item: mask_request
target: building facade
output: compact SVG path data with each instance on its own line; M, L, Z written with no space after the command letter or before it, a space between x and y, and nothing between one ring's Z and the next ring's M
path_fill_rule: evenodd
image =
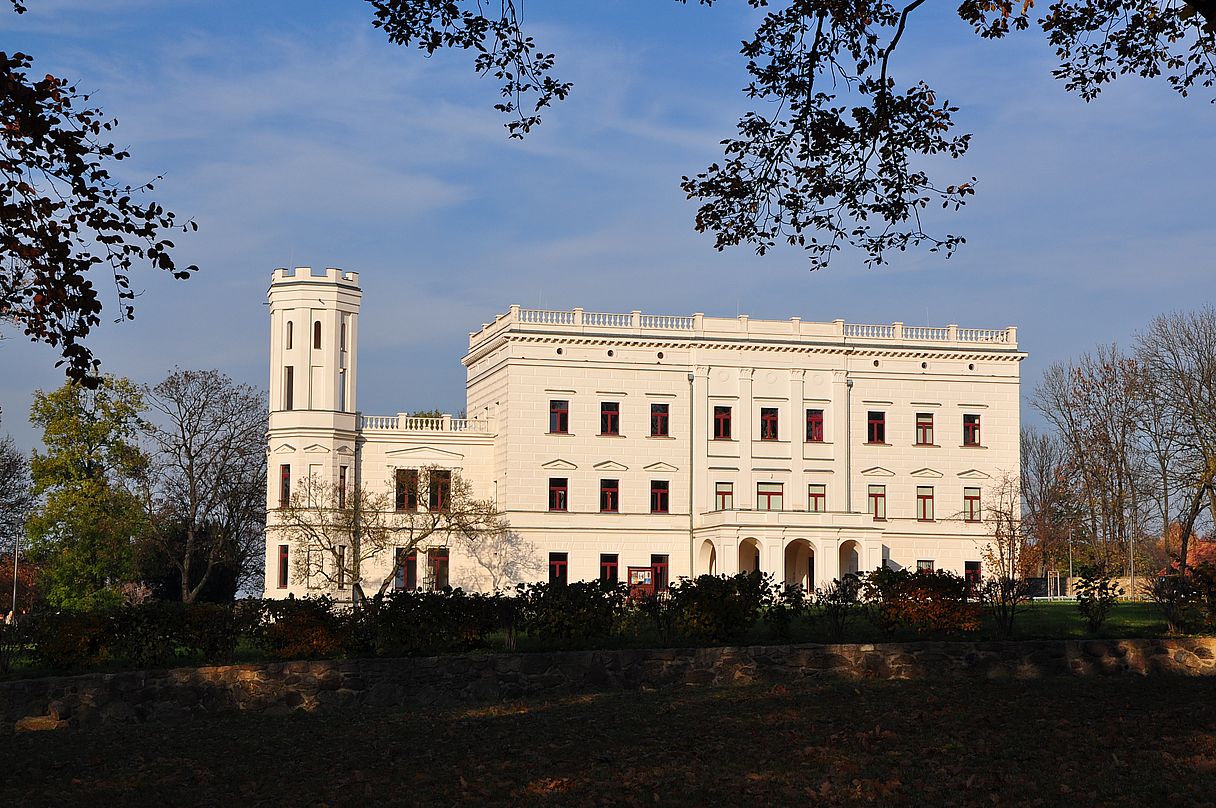
M1019 471L1019 353L1015 330L770 320L511 308L468 336L466 417L368 416L358 410L356 384L361 290L356 272L275 269L270 290L271 358L266 596L314 593L317 582L300 580L290 559L295 549L275 534L275 509L304 477L389 491L414 470L439 468L468 480L478 497L492 499L511 527L514 577L625 580L628 568L650 569L659 585L681 576L760 569L806 587L822 586L845 573L886 566L947 569L972 576L981 574L981 551L992 531L985 514L995 490ZM395 585L489 587L484 561L434 536ZM377 588L393 566L387 552L363 571L365 587Z

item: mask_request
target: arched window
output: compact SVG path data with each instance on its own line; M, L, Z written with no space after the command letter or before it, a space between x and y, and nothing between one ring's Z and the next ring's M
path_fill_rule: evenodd
M286 349L289 350L292 348L293 336L293 322L289 319L286 324Z
M313 349L321 349L321 323L318 321L314 322L313 335Z

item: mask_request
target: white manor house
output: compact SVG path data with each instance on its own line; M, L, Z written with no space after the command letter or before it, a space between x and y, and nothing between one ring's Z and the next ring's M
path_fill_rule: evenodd
M787 582L820 587L844 573L879 567L941 568L976 577L991 529L984 519L989 495L1001 479L1019 471L1019 365L1016 330L784 320L542 310L515 306L468 335L466 418L360 414L357 391L361 291L357 272L275 269L269 291L271 327L268 518L265 593L268 598L316 593L317 582L299 580L291 546L274 532L274 511L305 476L390 492L422 467L446 469L470 482L477 497L493 500L532 559L532 580L625 579L627 568L650 567L659 586L680 576L762 569ZM486 588L474 558L436 538L410 556L394 586ZM389 554L363 567L364 589L376 590L392 569ZM397 492L399 507L428 507L419 503Z

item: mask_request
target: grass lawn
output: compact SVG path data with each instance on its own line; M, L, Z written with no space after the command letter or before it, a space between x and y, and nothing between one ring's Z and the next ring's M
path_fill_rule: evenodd
M1161 678L1147 679L1058 679L1028 682L830 682L771 687L703 688L608 694L465 709L425 711L354 711L339 715L226 715L183 724L112 727L28 734L0 739L0 805L449 805L920 805L1213 806L1216 794L1216 680Z

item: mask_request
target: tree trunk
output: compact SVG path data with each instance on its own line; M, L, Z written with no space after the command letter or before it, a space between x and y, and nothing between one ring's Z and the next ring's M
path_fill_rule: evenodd
M1202 510L1204 505L1204 496L1211 488L1210 484L1205 482L1196 489L1185 523L1181 527L1180 575L1185 575L1188 551L1189 535L1199 514Z

